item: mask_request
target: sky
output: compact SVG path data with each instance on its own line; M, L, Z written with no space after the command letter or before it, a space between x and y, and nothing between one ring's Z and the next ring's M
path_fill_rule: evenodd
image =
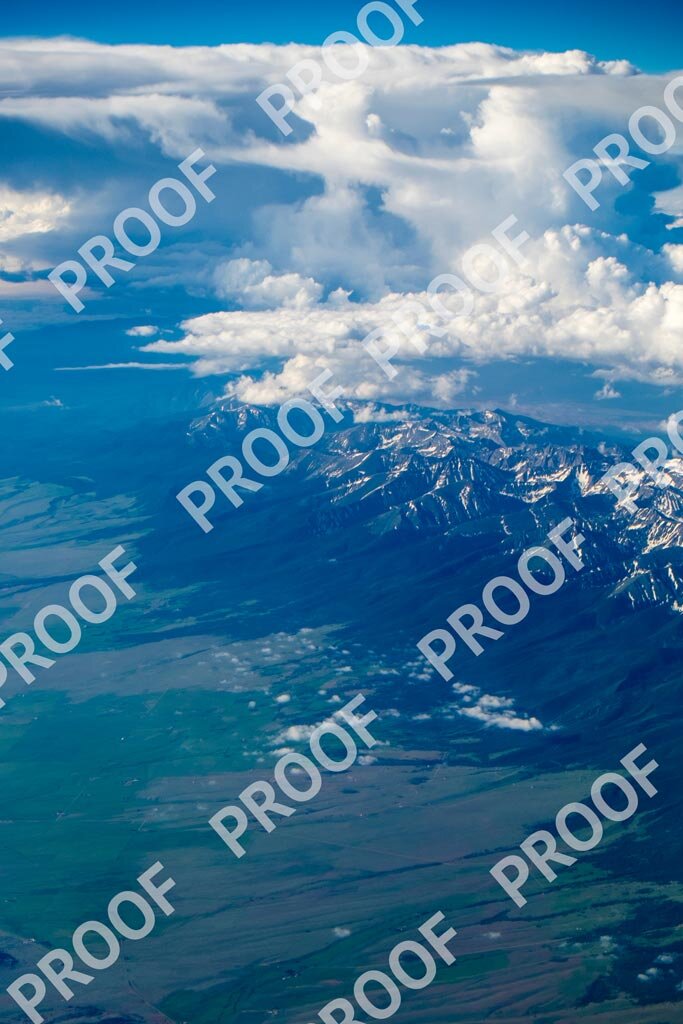
M73 0L67 5L57 5L47 0L8 5L3 12L2 35L71 35L109 43L138 42L175 45L215 45L222 42L300 42L318 46L331 31L342 29L353 30L359 5L354 0L278 2L238 3L221 0L204 0L198 8L190 9L184 0L167 0L161 5L119 0L114 4L94 4L89 0ZM541 0L513 4L505 0L490 0L485 4L456 3L451 0L421 0L415 7L424 15L424 25L408 29L405 41L432 47L470 41L487 41L518 49L584 49L604 60L627 58L646 71L665 71L683 63L680 39L683 17L676 0L654 0L645 6L638 0L626 0L618 5L581 0L568 4L551 4Z
M641 165L620 181L604 167L592 210L563 179L563 172L607 135L628 131L629 118L640 106L664 107L664 89L678 68L672 7L649 5L648 16L625 4L618 12L580 5L560 14L533 4L466 9L418 0L423 24L408 27L402 46L369 48L367 70L350 81L327 75L315 95L297 98L284 137L255 100L264 87L283 81L295 61L320 61L319 42L333 30L353 28L358 5L204 5L190 25L186 7L169 3L153 15L140 4L104 9L72 3L67 11L36 3L8 11L0 44L0 131L5 155L0 180L0 317L15 336L8 402L62 402L86 381L114 376L123 391L169 390L165 377L206 382L211 393L255 404L274 404L299 394L327 367L351 400L373 403L504 407L557 422L656 425L680 405L683 362L683 124L677 119L669 149L655 156L631 147ZM149 188L200 146L213 166L211 204L198 197L196 214L181 228L164 227L157 250L115 275L108 289L90 272L80 314L63 301L46 276L95 234L110 236L118 212L147 205ZM492 233L504 220L526 235L522 262L510 260L500 290L479 292L465 316L454 293L444 297L445 329L430 307L429 281L438 276L462 275L468 249L492 242ZM390 321L408 299L429 309L397 343L395 376L371 359L361 340Z

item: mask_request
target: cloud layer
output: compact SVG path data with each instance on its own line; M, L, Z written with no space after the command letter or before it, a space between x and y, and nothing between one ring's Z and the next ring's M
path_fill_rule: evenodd
M286 141L254 102L263 87L282 80L295 61L320 57L315 47L242 44L209 48L110 46L63 39L4 41L0 64L0 122L33 131L45 153L39 178L20 187L16 151L0 187L8 256L13 266L46 266L70 257L87 236L106 229L123 206L143 205L149 186L199 145L217 167L215 203L115 286L135 310L141 291L182 287L209 302L207 315L184 317L182 293L177 301L181 338L148 343L145 350L191 356L197 373L236 373L228 389L249 401L274 402L302 391L323 365L331 367L351 398L452 404L473 382L478 365L496 360L541 357L584 362L608 381L595 398L615 398L614 381L631 378L665 385L683 381L683 255L682 206L683 124L673 147L623 188L607 171L597 193L601 206L592 214L562 178L562 171L610 132L625 132L630 114L645 103L660 106L667 77L641 75L626 62L600 63L585 53L521 53L481 43L439 48L401 47L370 50L368 71L352 82L327 79L316 95L299 99ZM386 322L408 296L427 303L426 287L436 273L463 274L462 255L513 213L529 236L522 268L514 264L497 294L477 293L471 314L449 318L441 338L426 333L436 316L414 326L428 347L422 356L405 336L400 342L396 377L390 381L360 347L363 335ZM68 174L57 157L65 145L82 174ZM7 302L28 294L20 281L5 281ZM442 299L456 314L458 299ZM99 289L103 309L110 297Z

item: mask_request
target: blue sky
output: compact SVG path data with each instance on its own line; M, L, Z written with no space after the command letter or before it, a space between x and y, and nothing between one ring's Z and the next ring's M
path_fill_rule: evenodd
M681 39L683 16L681 5L675 0L653 0L645 5L639 0L625 0L617 5L580 0L565 5L537 0L521 4L498 0L481 3L456 3L451 0L422 0L417 6L424 18L424 25L407 30L405 41L434 46L470 41L487 41L519 49L584 49L604 60L626 58L645 70L660 71L683 66ZM43 36L67 34L110 43L139 42L181 45L245 41L286 43L291 41L318 44L336 28L353 30L359 4L354 0L277 2L227 3L222 0L205 0L194 8L182 0L170 0L158 5L122 0L109 4L95 4L88 0L72 0L67 4L56 4L48 0L32 0L26 3L5 5L0 32L5 36L38 34Z

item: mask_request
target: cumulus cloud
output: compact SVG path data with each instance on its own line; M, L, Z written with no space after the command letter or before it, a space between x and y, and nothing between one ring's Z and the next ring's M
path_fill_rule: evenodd
M598 389L595 393L594 397L598 400L608 400L617 399L621 396L620 392L616 390L610 382L606 381L602 388Z
M595 399L616 398L616 381L634 379L665 386L683 379L683 244L677 241L682 219L683 127L670 152L651 159L658 173L633 171L625 188L606 170L597 193L601 206L592 214L566 183L561 172L610 132L626 131L630 114L645 103L661 107L666 76L643 75L625 61L601 62L581 51L531 54L477 42L433 49L415 46L369 49L367 70L359 80L339 81L326 72L319 94L296 99L292 135L284 141L254 100L264 86L282 80L296 60L319 58L316 47L238 44L212 47L105 46L80 40L6 40L0 43L0 118L19 120L106 152L115 144L127 159L126 197L107 179L64 186L62 169L46 160L40 187L0 190L0 229L14 242L27 234L64 231L63 257L73 252L69 206L87 187L89 200L77 208L93 220L93 232L123 205L141 203L150 185L149 147L176 163L200 145L219 170L211 182L219 197L186 231L202 230L199 257L188 258L184 230L166 240L164 250L116 283L120 291L184 284L194 294L225 302L227 309L181 320L182 338L150 342L147 351L183 353L192 358L194 372L235 374L227 389L245 401L273 403L303 392L310 380L329 365L348 397L368 401L413 401L446 406L475 389L477 368L488 362L532 357L586 363L609 374ZM522 267L511 261L507 278L497 293L477 293L471 314L459 316L457 297L442 299L453 315L443 324L431 311L397 342L397 377L389 380L362 348L363 335L388 322L406 298L428 304L427 285L436 273L463 274L462 254L512 214L528 236ZM47 192L49 173L62 183ZM428 348L418 353L415 338Z
M159 329L155 326L151 325L141 325L130 328L126 331L126 335L133 337L151 337L159 333Z
M683 350L678 342L683 330L683 282L641 280L637 271L643 255L638 246L584 226L568 226L528 244L525 270L513 268L496 293L476 293L472 313L460 315L461 299L453 292L440 299L451 315L446 321L432 309L428 292L387 293L375 302L351 301L346 294L318 302L309 287L305 301L285 303L277 308L212 313L183 322L184 337L177 341L158 340L146 346L146 351L182 353L197 358L196 373L238 372L246 375L229 388L243 400L270 405L305 391L307 384L327 365L345 386L349 397L368 400L420 401L429 393L437 404L447 405L469 385L479 363L532 356L574 360L609 367L615 376L634 374L655 384L671 384L671 374L683 373ZM361 344L369 332L380 327L391 327L388 336L398 344L394 362L401 371L390 381ZM407 300L420 302L427 312L413 318L408 334L397 330L392 321ZM238 261L242 289L258 288L260 284L245 283L256 270L246 261ZM595 396L602 399L618 397L610 382ZM660 272L665 273L668 255L660 256ZM279 370L266 370L275 356L279 361ZM471 365L453 371L453 360ZM417 354L416 343L425 346L424 356ZM672 266L671 276L681 276Z
M313 733L320 723L313 725L300 724L289 726L277 735L272 742L274 745L293 742L300 743L309 740Z
M68 216L71 208L69 203L62 196L46 192L22 192L6 186L0 186L0 242L7 242L29 234L50 232Z
M369 403L357 408L354 412L354 422L359 423L369 423L374 422L378 423L397 422L405 421L411 415L404 409L391 410Z
M653 193L655 204L655 209L674 218L672 222L667 225L669 230L673 230L683 227L683 184L666 191Z
M222 263L216 270L214 278L217 292L220 296L237 301L246 309L263 309L284 308L298 310L311 307L319 301L323 293L323 286L311 278L305 278L297 273L274 274L271 264L266 260L252 260L241 258Z
M543 729L543 725L537 717L517 713L514 709L514 701L510 698L504 698L496 695L482 694L479 688L467 684L455 683L453 687L454 692L462 697L463 705L457 709L460 715L478 720L486 726L529 732Z
M518 716L508 709L496 713L479 705L460 709L460 714L480 721L487 726L495 726L501 728L524 731L533 731L543 729L542 723L536 717L526 718Z

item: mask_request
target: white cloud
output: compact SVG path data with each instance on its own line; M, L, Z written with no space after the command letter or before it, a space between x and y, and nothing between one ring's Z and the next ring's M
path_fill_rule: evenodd
M376 422L380 423L405 421L410 418L410 414L405 410L398 409L391 411L373 404L369 403L354 410L354 423L365 423Z
M425 358L418 356L413 342L400 334L396 365L405 364L391 382L362 347L361 340L371 329L388 324L406 298L416 299L429 309L428 293L387 293L376 301L352 302L345 296L314 303L310 292L305 306L211 313L184 322L185 336L178 341L156 341L145 347L147 351L183 353L197 358L197 374L236 371L247 374L230 389L243 400L270 405L302 392L320 369L328 365L347 388L348 397L367 400L421 401L428 395L434 404L448 405L469 386L477 364L497 359L541 356L597 363L613 370L616 378L629 370L656 384L672 383L665 371L683 374L683 350L679 342L683 327L683 283L642 281L626 261L641 262L640 248L588 227L570 226L546 233L527 248L528 272L512 271L497 294L477 293L472 314L446 320L444 337L439 338L416 326L414 333L428 346ZM443 363L454 358L472 365L454 372ZM434 328L442 321L432 312L418 321ZM441 301L456 314L460 299L451 295ZM274 357L280 360L280 369L251 377L271 364ZM603 388L598 397L616 397Z
M311 278L304 278L297 273L275 274L269 262L264 260L258 261L241 258L226 262L217 268L214 277L217 293L222 297L238 301L245 309L261 309L288 308L299 310L313 306L319 301L323 293L323 287Z
M54 304L61 300L53 285L47 280L41 279L36 279L16 281L9 281L0 279L0 299L5 303L16 300L23 302L38 301L43 304L46 300Z
M289 726L276 736L272 743L279 744L295 742L300 743L309 740L318 725L308 725L302 724Z
M611 400L621 397L621 393L615 389L609 381L606 381L602 388L596 391L594 397L598 400Z
M152 325L143 325L139 326L136 326L129 329L125 332L127 336L136 337L151 337L159 333L159 328Z
M683 227L683 184L676 187L665 191L654 193L655 205L655 209L662 212L670 215L676 218L668 227L672 230L678 228Z
M533 731L543 729L542 723L535 717L527 718L519 717L509 710L499 712L492 712L478 704L472 707L460 708L459 714L476 719L480 721L487 726L495 726L501 728L524 731Z
M19 256L6 253L0 254L0 273L15 274L30 272L36 270L45 269L45 265L39 261L30 259L25 259Z
M228 121L212 101L177 95L164 95L160 92L149 91L145 94L98 96L25 96L0 100L0 117L24 119L79 139L87 139L94 135L110 143L125 143L131 139L131 126L136 125L168 156L185 156L195 148L192 141L223 141L229 134ZM94 54L92 61L84 61L87 80L96 83L101 80L101 70L97 66L97 59Z
M453 687L454 692L462 697L466 706L462 706L457 709L459 714L479 721L488 727L492 726L500 728L527 732L541 730L543 726L539 719L533 716L521 715L515 712L513 699L487 694L482 694L479 688L468 684L456 683Z
M60 371L72 371L116 370L120 369L127 370L133 369L157 371L169 371L186 369L185 364L175 363L156 363L128 362L126 363L112 363L99 365L95 364L78 367L57 367L56 369Z
M0 184L0 243L17 239L25 235L50 232L68 217L71 209L70 203L60 195L47 192L23 192Z
M182 267L173 262L173 239L157 258L140 264L117 288L185 283L201 296L211 290L237 308L185 319L180 341L154 340L146 350L185 353L194 360L194 373L238 373L229 390L246 401L273 403L300 392L328 364L352 399L449 405L473 390L477 366L495 360L540 357L589 363L611 374L595 398L613 398L620 378L668 385L683 379L683 246L672 243L656 254L635 243L639 214L621 214L616 207L628 194L631 209L650 217L647 178L636 172L625 190L606 172L597 194L602 206L592 215L562 178L562 171L608 132L625 131L630 113L643 104L661 105L666 77L640 74L625 61L600 62L582 51L527 53L475 42L433 49L415 46L370 49L368 69L358 81L327 80L317 96L298 99L294 134L284 141L254 101L263 86L282 80L296 60L320 57L317 47L238 44L212 47L105 46L75 39L0 41L0 118L19 119L104 149L116 142L127 155L139 137L175 163L200 145L219 170L211 182L219 197L205 216L199 259L183 252ZM426 301L426 285L437 272L461 273L461 254L512 213L530 235L523 272L515 267L500 294L477 296L472 316L452 318L442 339L422 334L430 348L423 359L407 339L400 343L398 378L390 382L359 346L364 333L386 322L406 295ZM77 181L68 200L44 184L52 168L41 162L41 186L22 191L0 188L0 239L69 228L75 210L93 232L110 228L97 211L118 199L121 182ZM683 214L682 184L654 194L657 212L679 220ZM143 203L150 184L146 159L125 183L129 205ZM655 160L682 178L683 132L671 151ZM36 300L39 293L7 287L7 296ZM153 337L135 327L131 337ZM36 259L24 251L9 259Z

